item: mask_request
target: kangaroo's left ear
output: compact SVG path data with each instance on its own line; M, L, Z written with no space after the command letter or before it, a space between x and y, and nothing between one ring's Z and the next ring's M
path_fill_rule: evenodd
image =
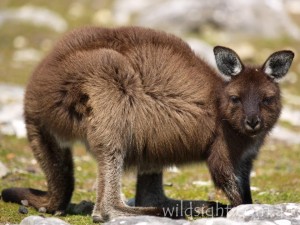
M287 73L292 63L294 57L294 53L292 51L288 50L282 50L284 51L279 51L274 53L267 59L262 68L263 71L270 77L274 79L278 80L285 76Z

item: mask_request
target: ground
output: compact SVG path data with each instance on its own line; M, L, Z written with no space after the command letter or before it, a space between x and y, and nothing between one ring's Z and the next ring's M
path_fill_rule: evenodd
M267 141L260 154L255 164L252 175L252 190L254 202L259 203L273 204L287 202L300 202L300 179L299 175L300 171L300 146L291 146L271 141ZM17 139L14 137L4 136L1 138L0 151L0 160L8 167L11 172L4 178L0 180L0 189L14 186L23 187L31 187L45 190L46 186L45 179L43 174L33 157L26 139ZM210 177L205 164L195 164L195 165L180 167L178 172L171 170L166 170L164 181L166 194L170 197L181 199L201 199L219 201L223 203L228 201L220 191L216 191L210 182ZM95 202L95 192L94 188L96 165L94 161L80 144L76 144L74 151L76 185L72 203L78 203L84 200ZM40 215L36 210L29 208L29 213L25 215L18 212L19 205L0 201L0 223L18 223L25 217L29 215ZM135 190L135 175L133 171L123 176L123 192L127 198L133 198ZM91 224L92 221L90 215L68 215L60 218L75 225Z

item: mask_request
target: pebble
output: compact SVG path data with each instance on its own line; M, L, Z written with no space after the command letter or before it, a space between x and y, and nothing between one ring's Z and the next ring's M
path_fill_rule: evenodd
M39 213L46 213L46 211L47 211L45 207L40 207L38 210Z
M66 214L65 211L56 211L54 214L54 216L64 216Z
M28 214L28 209L24 206L22 205L20 206L18 211L20 212L18 213L24 214Z
M28 200L21 200L21 204L26 207L30 206L29 205L29 204Z

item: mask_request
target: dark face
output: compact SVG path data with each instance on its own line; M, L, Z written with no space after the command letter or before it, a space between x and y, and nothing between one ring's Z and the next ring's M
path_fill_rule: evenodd
M233 77L231 81L227 83L225 90L220 99L222 119L228 121L231 126L239 132L250 136L254 136L260 133L269 131L275 124L280 114L281 109L280 94L278 85L260 69L252 69L246 68L237 77Z
M220 46L215 46L214 51L217 66L222 75L228 79L224 89L220 95L220 107L222 120L226 121L236 130L241 133L251 136L255 136L259 134L268 132L275 124L280 114L281 109L280 92L278 85L276 82L286 75L292 63L295 54L292 51L288 50L277 51L270 55L261 68L255 68L245 67L236 53L232 50L228 48Z

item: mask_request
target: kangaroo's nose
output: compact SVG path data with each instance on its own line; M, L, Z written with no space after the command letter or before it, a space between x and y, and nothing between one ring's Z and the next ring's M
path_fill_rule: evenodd
M246 117L245 122L245 126L247 130L252 130L250 131L256 130L260 128L260 123L261 121L259 117L257 116L249 116L251 117Z

